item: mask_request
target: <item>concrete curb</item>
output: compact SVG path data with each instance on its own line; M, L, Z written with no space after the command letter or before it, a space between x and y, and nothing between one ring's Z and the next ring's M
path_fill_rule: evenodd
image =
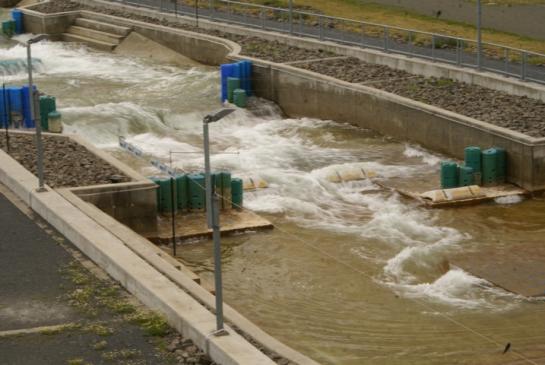
M254 347L232 329L227 327L230 335L218 337L210 335L215 329L215 317L200 304L163 275L129 249L122 241L98 224L55 191L49 188L47 192L37 193L35 189L38 183L37 178L3 151L0 151L0 181L16 194L37 213L55 228L91 259L146 305L162 313L171 325L185 336L190 338L215 361L223 365L239 365L274 364L274 362Z

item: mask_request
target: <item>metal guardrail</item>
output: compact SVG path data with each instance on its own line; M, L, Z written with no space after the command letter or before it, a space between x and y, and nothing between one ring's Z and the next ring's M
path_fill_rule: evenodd
M482 42L482 60L479 66L477 41L463 38L361 21L290 9L267 6L231 0L200 0L198 8L182 2L175 2L171 0L111 0L123 3L156 9L162 12L167 12L246 26L259 29L287 33L295 36L308 37L379 50L386 52L427 59L436 62L441 62L488 71L519 79L545 84L545 55L525 50L487 42Z

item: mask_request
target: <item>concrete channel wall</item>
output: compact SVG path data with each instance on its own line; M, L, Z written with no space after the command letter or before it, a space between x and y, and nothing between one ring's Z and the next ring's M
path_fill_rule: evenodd
M277 64L261 60L254 59L254 86L258 95L275 102L290 116L304 116L349 123L374 130L401 140L416 142L427 148L459 158L463 158L463 148L469 145L476 145L485 148L492 146L504 147L508 151L509 181L531 191L545 190L545 138L534 138L435 107L365 86L348 83L329 77L283 64ZM246 58L239 55L241 47L228 40L176 29L84 11L82 15L130 27L156 41L189 57L194 57L208 64L219 64L226 59L235 60ZM459 78L469 83L480 80L485 84L492 82L505 91L518 94L521 87L532 93L540 99L545 100L545 88L483 73L415 60L406 63L400 57L373 51L368 51L322 42L321 47L342 54L358 56L369 59L375 56L383 61L403 65L404 69L426 73L446 73L447 77ZM281 36L288 39L286 43L307 48L315 40L303 40L293 37ZM174 17L145 9L136 9L135 12L175 21ZM25 17L36 24L41 15L34 12ZM97 0L81 0L86 2L103 3ZM279 35L267 33L269 38ZM110 8L118 5L106 3ZM198 39L192 42L186 38ZM129 6L126 11L134 11ZM191 49L187 50L188 45L192 45Z

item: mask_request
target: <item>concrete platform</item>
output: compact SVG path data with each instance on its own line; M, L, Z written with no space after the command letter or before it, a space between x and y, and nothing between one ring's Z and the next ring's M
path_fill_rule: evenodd
M458 255L449 261L450 267L458 267L473 275L484 279L499 287L513 293L528 297L540 297L545 296L545 246L530 245L522 243L502 248L491 248L482 250L477 253L462 254Z
M221 231L222 235L227 235L247 231L272 229L274 224L254 213L243 210L234 210L222 211L220 218ZM212 238L212 231L207 227L206 216L206 212L190 213L183 213L179 212L176 216L176 237L180 240L184 240L202 238ZM160 216L158 219L158 236L148 237L152 241L159 244L169 244L172 240L172 229L170 216Z

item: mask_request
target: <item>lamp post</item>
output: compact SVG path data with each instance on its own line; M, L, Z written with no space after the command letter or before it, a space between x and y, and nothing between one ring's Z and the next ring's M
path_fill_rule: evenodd
M481 22L482 18L482 7L481 0L477 0L477 62L478 70L482 70L482 28L481 30L482 24Z
M204 144L205 166L206 203L207 219L208 227L213 229L214 255L215 293L216 303L216 335L224 335L228 333L224 330L223 311L222 276L221 269L221 247L220 234L219 211L219 201L212 184L210 160L209 139L209 124L220 120L233 112L235 109L223 109L215 113L207 115L203 120L203 134Z
M42 192L46 191L44 184L43 150L41 132L41 125L40 120L35 120L35 94L33 86L31 56L31 45L38 42L47 37L46 35L42 34L28 40L26 44L27 48L27 59L28 81L29 95L30 115L30 119L35 121L37 157L37 168L39 184L37 191Z

